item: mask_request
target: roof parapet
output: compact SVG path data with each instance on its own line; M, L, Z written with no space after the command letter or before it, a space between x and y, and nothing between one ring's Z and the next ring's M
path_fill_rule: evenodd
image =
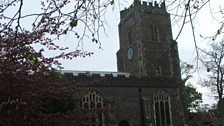
M125 10L120 11L120 17L123 18L129 15L134 12L135 9L137 9L141 11L142 10L144 12L150 13L161 14L166 14L167 12L166 13L166 8L165 1L164 1L159 4L156 2L158 1L154 1L154 5L153 2L148 2L139 0L135 0L134 3L128 8L123 9Z
M96 78L105 77L116 77L114 78L118 77L123 76L127 78L130 78L128 77L132 75L129 73L119 72L115 72L99 71L74 71L68 70L64 70L59 72L61 72L61 73L68 77L68 76L71 77L71 76L76 77L92 77Z

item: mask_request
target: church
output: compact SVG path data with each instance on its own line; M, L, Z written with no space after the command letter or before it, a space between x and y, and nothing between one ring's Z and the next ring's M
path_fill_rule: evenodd
M184 108L183 81L181 80L177 42L173 40L170 16L166 9L165 2L158 3L155 1L154 3L137 0L134 0L133 4L128 8L120 12L119 34L120 40L120 48L117 53L117 64L118 72L97 72L91 71L85 72L81 72L75 75L75 72L71 71L63 71L65 78L68 83L77 83L82 82L81 89L75 96L76 109L94 110L92 109L110 109L110 111L103 111L91 115L88 121L88 126L184 126Z

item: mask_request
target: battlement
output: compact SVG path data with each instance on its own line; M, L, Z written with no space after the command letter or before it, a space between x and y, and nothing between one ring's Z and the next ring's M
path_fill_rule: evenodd
M67 70L63 70L59 72L65 75L73 76L78 77L96 77L94 78L100 77L98 78L103 77L116 77L114 78L119 77L125 77L127 78L131 76L131 74L129 73L119 72L115 72L99 71L77 71Z
M165 1L164 1L159 4L158 5L157 1L152 2L148 2L139 0L134 0L134 3L128 8L126 8L120 12L120 17L123 18L124 18L132 14L134 14L135 11L147 13L156 14L167 14L166 9Z
M139 78L130 74L131 73L119 72L115 72L95 71L75 71L67 70L63 70L61 71L57 71L64 75L65 83L68 84L74 84L83 86L87 85L96 86L135 86L133 87L139 86L143 86L156 87L160 86L169 87L173 87L177 85L173 85L176 80L173 77L172 79L168 78L164 78L158 77L160 78L155 78L143 77ZM160 83L160 85L157 84Z

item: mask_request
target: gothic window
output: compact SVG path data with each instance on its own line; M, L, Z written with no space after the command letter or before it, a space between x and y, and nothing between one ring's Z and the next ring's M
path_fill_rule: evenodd
M159 93L153 96L154 108L154 114L155 122L155 126L171 126L172 124L171 125L170 106L170 98L166 93L162 92Z
M82 109L86 109L90 110L91 114L90 112L89 117L87 122L88 122L87 126L103 126L104 124L104 115L102 111L98 111L96 110L104 108L103 107L103 98L101 94L96 91L92 90L89 91L83 95L81 103L81 107ZM93 111L91 111L92 109ZM94 111L95 109L96 111Z
M154 25L152 26L151 27L151 39L154 41L159 41L159 34L158 27Z

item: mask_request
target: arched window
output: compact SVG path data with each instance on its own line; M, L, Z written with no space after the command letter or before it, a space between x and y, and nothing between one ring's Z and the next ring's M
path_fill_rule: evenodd
M170 113L171 115L170 106L170 98L166 93L162 92L159 93L153 96L154 112L155 122L155 126L169 126L173 125L171 123L171 118Z
M94 90L89 90L91 91L86 92L83 96L81 100L81 108L84 109L90 110L88 121L87 120L88 124L86 125L91 126L102 126L106 125L104 123L105 118L104 120L104 115L102 111L101 110L103 107L103 99L102 95L98 92ZM91 111L92 110L94 111Z

